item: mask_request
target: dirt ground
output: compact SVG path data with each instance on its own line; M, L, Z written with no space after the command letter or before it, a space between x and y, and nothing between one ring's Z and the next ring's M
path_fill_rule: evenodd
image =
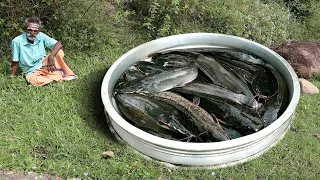
M307 42L299 41L289 41L280 45L272 47L270 48L273 50L283 57L292 67L298 75L304 78L311 78L315 76L320 73L320 43Z
M10 171L6 171L0 170L0 180L62 180L62 178L55 176L47 175L43 174L39 174L32 172L28 172L26 173L22 172Z

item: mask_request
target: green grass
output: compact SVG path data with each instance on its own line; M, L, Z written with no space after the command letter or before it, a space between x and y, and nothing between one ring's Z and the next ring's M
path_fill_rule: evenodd
M281 142L258 158L242 164L227 168L211 170L201 169L170 169L162 165L146 159L135 153L133 149L117 141L109 130L106 121L100 96L100 89L102 80L111 63L122 54L137 44L128 44L122 48L106 50L106 55L99 58L87 56L83 54L69 53L64 59L80 78L76 80L62 83L55 83L42 87L29 87L21 75L16 78L9 78L8 63L2 60L1 64L0 85L0 130L0 170L13 170L32 171L57 175L65 179L78 177L85 179L212 179L314 179L320 176L320 140L313 135L320 132L320 114L319 109L320 101L320 95L302 95L296 111L296 115L290 129ZM101 157L101 153L109 150L115 153L114 158L105 159ZM320 82L318 78L311 81L320 89ZM216 176L212 177L211 172L215 172Z

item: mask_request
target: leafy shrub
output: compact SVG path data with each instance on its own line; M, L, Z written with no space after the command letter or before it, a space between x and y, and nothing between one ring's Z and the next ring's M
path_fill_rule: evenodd
M33 16L37 16L44 17L48 16L52 12L51 8L56 4L51 1L32 1L17 0L13 1L0 1L0 37L2 41L0 43L0 56L7 57L10 51L10 47L9 46L12 39L16 36L23 32L21 28L26 17Z
M307 35L305 39L308 40L316 41L320 41L320 27L319 23L320 15L320 4L319 2L314 11L312 11L312 16L304 23L306 23L306 27Z
M44 28L42 31L52 37L62 42L64 48L76 51L81 51L85 52L98 51L102 48L103 44L108 43L108 35L106 29L106 25L110 21L110 3L105 1L67 0L57 0L53 1L49 0L34 1L17 0L13 1L0 1L0 37L2 40L0 43L0 56L10 59L10 43L13 38L23 32L21 26L24 22L25 18L32 16L38 16L43 22Z
M314 6L315 2L314 0L284 0L284 2L286 5L290 10L297 18L299 20L303 20L311 15L312 9L311 11L313 4Z
M319 41L320 39L319 30L320 32L320 26L318 22L318 21L320 17L320 2L317 0L276 0L276 4L277 3L282 6L288 8L294 18L295 24L292 34L292 39L302 40L307 41ZM275 2L270 0L265 0L264 2L270 3L271 2Z
M294 34L293 33L294 38L299 40L319 42L320 40L320 27L319 23L320 15L320 8L317 9L319 10L312 11L311 15L306 19L302 22L300 23L299 27L295 29Z
M290 38L292 23L293 23L289 11L276 3L268 2L269 3L264 3L254 0L245 0L241 1L225 0L226 1L216 0L207 1L189 0L184 1L176 0L135 0L128 3L131 10L135 12L134 16L131 17L136 21L135 27L141 29L147 33L149 37L153 38L169 35L175 33L182 33L194 30L199 31L199 29L194 26L201 26L200 31L220 33L235 35L251 39L266 45L270 45L274 43L281 42ZM183 24L189 25L184 27Z
M138 0L134 1L128 1L127 6L134 12L131 17L133 21L137 21L135 27L147 33L148 37L154 38L169 35L171 31L171 26L173 19L175 10L176 6L179 4L180 0L172 0L174 1L168 0Z
M320 28L318 21L320 17L320 6L318 0L235 0L131 0L112 0L106 1L100 0L96 1L92 0L48 0L34 1L17 0L13 1L0 1L0 59L10 59L10 43L13 38L22 32L21 26L25 18L31 16L36 16L40 17L44 25L44 32L63 43L65 49L76 52L80 51L89 54L98 54L102 52L106 49L111 49L115 46L121 46L121 33L127 33L129 24L131 28L129 31L139 31L141 35L146 41L160 37L181 33L200 32L205 32L229 34L251 39L267 46L280 43L286 40L291 39L311 40L316 41L320 39ZM133 36L130 41L137 40Z
M292 23L294 23L291 18L290 13L285 9L275 3L264 4L258 1L252 0L249 0L238 3L236 7L232 2L226 11L229 13L228 19L231 19L227 25L226 31L221 33L231 34L247 38L268 46L273 44L282 42L290 38L292 31Z

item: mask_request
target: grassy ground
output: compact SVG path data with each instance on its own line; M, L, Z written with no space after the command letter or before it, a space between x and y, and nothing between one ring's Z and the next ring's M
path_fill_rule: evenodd
M320 114L319 110L320 100L320 95L302 95L297 109L295 118L291 127L282 141L260 157L246 163L227 168L211 170L199 169L170 169L162 165L146 159L137 154L129 147L118 142L110 132L107 126L100 95L101 82L109 66L123 53L143 42L138 38L134 39L132 35L120 40L116 40L109 46L105 48L105 52L96 56L88 56L84 54L66 51L65 60L80 78L73 81L61 83L56 83L40 88L27 86L22 76L15 78L9 78L9 63L5 61L0 62L0 138L0 170L13 170L32 171L40 173L47 173L59 176L65 179L73 178L94 179L317 179L320 175L320 139L314 136L320 132ZM101 153L105 151L113 151L116 155L112 158L106 159L101 157ZM320 89L320 79L313 79L313 83ZM214 171L216 176L211 176Z

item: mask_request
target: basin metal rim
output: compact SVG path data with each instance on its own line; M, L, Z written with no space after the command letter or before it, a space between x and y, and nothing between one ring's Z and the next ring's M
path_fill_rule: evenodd
M106 110L112 121L118 125L130 134L142 139L147 142L156 146L160 146L166 148L178 149L184 151L197 151L202 152L209 151L213 151L221 149L225 149L245 145L251 142L264 137L275 131L288 120L290 121L293 114L298 103L300 95L300 87L297 76L291 66L279 55L265 46L243 38L229 35L208 33L192 33L188 34L183 34L165 37L145 43L132 49L123 55L110 67L103 80L101 91L102 100ZM190 143L174 141L158 137L145 132L135 127L122 118L114 108L112 100L112 90L115 84L115 72L120 76L119 70L119 66L123 66L125 69L131 66L135 62L147 56L152 53L172 48L184 46L193 46L191 45L199 46L203 45L222 46L232 47L249 51L249 52L254 53L250 48L254 48L257 52L265 54L272 58L277 60L279 64L282 68L288 70L284 73L290 74L289 83L287 78L287 83L291 84L291 99L287 109L285 111L275 122L262 130L250 135L227 141L208 143ZM140 53L140 57L128 64L122 63L127 60L136 53ZM236 41L242 45L241 48L234 46L229 43ZM214 40L222 41L222 38L224 43L215 45ZM272 64L276 62L269 62ZM205 42L209 40L211 42Z

